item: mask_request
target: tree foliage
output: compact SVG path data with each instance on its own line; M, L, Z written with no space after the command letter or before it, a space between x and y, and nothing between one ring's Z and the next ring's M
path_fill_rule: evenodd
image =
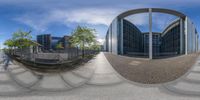
M93 29L92 29L85 27L78 26L72 33L72 35L70 39L70 44L73 46L78 47L82 49L82 57L84 58L85 53L85 49L93 49L93 51L95 47L95 49L99 47L97 46L96 41L96 34L95 36L96 31Z
M16 32L15 31L12 35L12 38L5 41L4 45L8 45L6 46L11 47L23 48L28 47L34 44L31 42L32 35L31 37L31 31L27 32L25 32L21 30L20 30Z
M90 49L95 50L100 50L101 46L100 48L100 43L97 41L93 42L93 43L90 47Z
M93 29L92 29L85 27L78 26L72 33L72 35L70 39L70 42L72 46L81 47L79 48L84 49L89 46L95 41L96 41L95 38L96 38L95 34L95 30Z
M56 49L64 49L64 48L62 44L62 42L58 42L60 43L56 44Z
M5 45L6 45L10 48L15 46L15 42L13 40L9 39L5 41L4 44Z

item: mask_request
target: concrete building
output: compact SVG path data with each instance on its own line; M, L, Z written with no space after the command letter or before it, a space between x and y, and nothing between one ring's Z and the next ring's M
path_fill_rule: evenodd
M110 52L114 54L126 55L128 54L148 56L150 60L151 58L158 56L164 56L188 54L198 52L198 41L199 37L195 27L193 23L188 17L181 13L173 10L168 9L156 8L144 8L142 9L130 10L123 13L117 16L111 23L106 35L104 46L106 51ZM161 32L160 33L156 32L152 32L152 13L155 13L153 12L160 13L164 13L173 15L178 17L178 19L174 21L170 24ZM143 33L136 26L130 22L124 19L126 17L130 15L136 14L140 14L138 13L148 13L149 15L149 32Z

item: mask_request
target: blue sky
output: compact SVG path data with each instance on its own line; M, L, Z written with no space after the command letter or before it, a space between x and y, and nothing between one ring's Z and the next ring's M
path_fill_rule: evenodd
M97 29L98 36L98 40L102 40L105 35L109 25L116 16L121 13L127 10L139 8L157 7L173 9L181 12L187 15L195 24L199 33L200 29L200 14L198 10L200 9L200 0L0 0L0 44L2 48L2 43L12 35L12 33L20 29L28 31L28 30L32 30L32 34L34 37L38 34L42 34L49 33L56 36L70 35L72 30L78 25L88 26L88 27ZM165 26L171 21L176 18L173 16L161 14L154 14L154 26L153 31L162 31ZM142 31L147 31L147 16L144 14L139 15L129 16L129 20L138 26Z

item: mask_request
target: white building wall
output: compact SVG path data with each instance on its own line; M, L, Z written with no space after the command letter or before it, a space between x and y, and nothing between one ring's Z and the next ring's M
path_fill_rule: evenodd
M111 52L112 52L112 35L111 31L112 27L112 23L111 26L110 25L108 32L109 30L108 35L108 43L109 47L108 45L108 51Z
M117 38L118 34L118 19L117 18L113 20L112 25L112 53L114 54L118 54L118 36Z
M106 40L105 38L103 45L103 51L106 51Z
M196 49L195 47L195 52L198 52L199 48L198 47L199 38L198 40L198 33L195 34L196 42L195 40L195 45Z
M186 48L187 46L186 50L186 54L188 54L196 52L196 51L198 47L196 46L197 44L198 39L197 41L196 29L192 21L187 17L186 16L185 25L185 30L186 34L185 32L186 36Z

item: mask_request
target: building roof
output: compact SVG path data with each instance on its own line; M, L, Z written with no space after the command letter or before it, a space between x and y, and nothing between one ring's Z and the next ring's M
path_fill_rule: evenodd
M174 10L161 8L151 8L152 10L152 12L156 12L169 14L174 15L178 17L185 18L186 16L186 15L180 12ZM118 18L124 18L130 15L141 13L148 13L150 8L139 8L141 9L136 9L127 11L119 15L118 14Z

